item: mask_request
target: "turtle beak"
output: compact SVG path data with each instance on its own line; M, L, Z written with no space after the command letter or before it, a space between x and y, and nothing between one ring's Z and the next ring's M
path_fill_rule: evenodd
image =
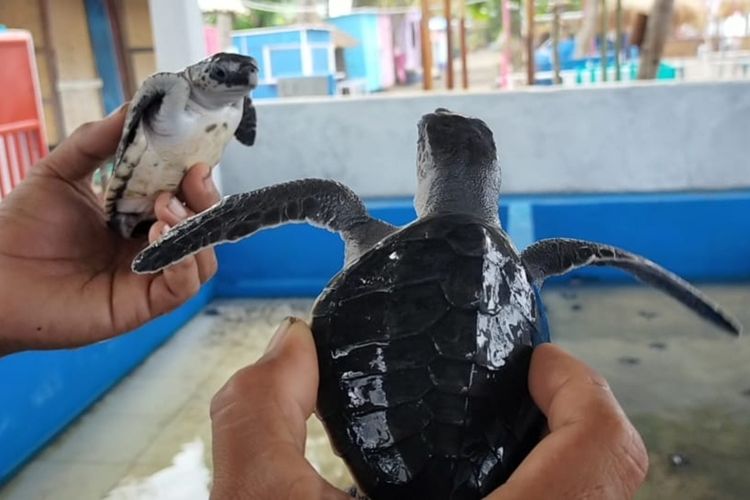
M255 59L250 57L248 57L242 61L241 66L241 74L248 74L248 84L252 89L256 87L258 83L258 71L259 67Z
M258 69L258 65L255 59L251 57L243 58L240 64L241 71L253 72L257 73Z

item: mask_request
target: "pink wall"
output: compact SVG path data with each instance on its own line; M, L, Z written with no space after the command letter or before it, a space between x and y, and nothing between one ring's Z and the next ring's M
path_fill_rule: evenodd
M420 31L420 23L421 17L419 12L410 12L405 15L405 21L402 26L404 33L404 40L406 41L404 49L406 56L406 69L421 69ZM416 43L412 46L412 35Z
M207 51L207 55L212 55L220 51L219 46L218 32L216 27L212 26L204 26L204 38L206 46Z
M405 83L407 79L407 71L419 71L421 67L420 32L420 13L417 11L410 11L402 14L395 14L391 16L391 21L394 38L394 52L396 76L399 83Z
M394 58L392 38L391 21L390 16L386 15L378 15L378 27L380 42L380 52L381 82L382 88L391 88L395 83L395 77Z

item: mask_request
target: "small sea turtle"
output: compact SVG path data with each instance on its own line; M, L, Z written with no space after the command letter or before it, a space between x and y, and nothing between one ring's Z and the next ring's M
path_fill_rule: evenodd
M498 222L500 173L493 135L484 122L440 109L423 117L418 126L418 186L415 201L418 220L400 229L369 216L361 200L345 186L331 180L309 179L280 184L249 193L229 196L212 208L180 224L140 254L133 263L135 273L154 272L210 245L244 238L264 228L292 221L306 221L339 233L346 243L346 267L332 279L313 306L311 325L318 355L320 375L317 409L337 453L343 457L362 491L371 498L481 498L504 482L541 437L546 422L528 393L527 378L532 347L549 340L538 291L545 279L587 265L610 265L629 271L642 280L660 288L725 331L739 335L740 325L692 286L649 260L614 247L585 241L554 239L538 241L519 254Z
M145 80L133 98L114 160L114 171L105 196L105 208L111 226L126 238L142 234L154 220L153 206L156 197L160 191L176 192L186 170L199 161L215 166L233 135L244 145L253 146L256 133L256 112L248 94L257 84L257 62L251 57L228 53L218 53L186 68L178 73L156 73Z

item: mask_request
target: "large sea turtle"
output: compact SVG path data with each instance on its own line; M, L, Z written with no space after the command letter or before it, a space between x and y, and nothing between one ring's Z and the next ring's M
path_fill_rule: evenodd
M133 98L114 160L114 171L105 196L105 209L112 227L127 238L143 233L155 218L153 212L155 197L162 191L175 192L188 168L199 162L215 166L233 135L244 145L253 146L256 133L256 112L248 94L257 84L257 62L251 57L228 53L218 53L194 64L177 73L162 72L152 75L145 80Z
M314 305L311 324L319 359L320 381L317 409L337 453L343 457L362 491L371 498L480 498L502 484L539 440L546 422L528 394L527 374L533 346L549 340L538 291L545 279L587 265L616 266L661 289L725 331L739 335L740 324L685 281L644 258L608 245L575 240L555 239L538 241L519 254L498 222L500 174L493 134L483 121L440 109L423 117L418 126L418 185L415 205L419 219L401 229L369 217L361 200L344 185L329 180L309 179L280 184L248 193L229 196L212 208L180 224L140 254L133 263L135 273L154 272L210 245L245 238L264 228L292 221L306 221L339 233L346 243L346 266L327 286Z

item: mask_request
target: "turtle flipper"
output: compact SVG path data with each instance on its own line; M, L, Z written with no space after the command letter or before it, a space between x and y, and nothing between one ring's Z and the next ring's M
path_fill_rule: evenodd
M546 278L564 274L577 268L589 265L602 266L613 266L629 272L640 280L665 292L707 320L734 335L739 335L743 329L740 323L697 289L679 277L646 258L615 247L586 241L567 239L546 239L529 246L522 254L522 258L535 283L540 286Z
M175 73L161 72L149 76L139 88L131 101L131 105L125 120L122 137L115 155L115 165L119 164L123 160L123 155L134 139L138 128L144 121L148 123L160 109L165 100L176 103L183 103L188 99L190 90L189 84L183 76Z
M251 146L255 143L257 124L257 115L256 110L250 98L246 96L243 100L243 114L239 125L234 134L237 140L245 146Z
M394 227L369 216L362 201L349 188L335 181L319 179L306 179L275 185L251 192L227 196L222 201L205 211L187 219L174 227L164 236L137 255L132 264L133 271L140 274L155 272L203 249L223 242L239 240L250 236L260 230L280 225L287 222L307 222L340 234L346 243L347 261L356 257L393 231Z

